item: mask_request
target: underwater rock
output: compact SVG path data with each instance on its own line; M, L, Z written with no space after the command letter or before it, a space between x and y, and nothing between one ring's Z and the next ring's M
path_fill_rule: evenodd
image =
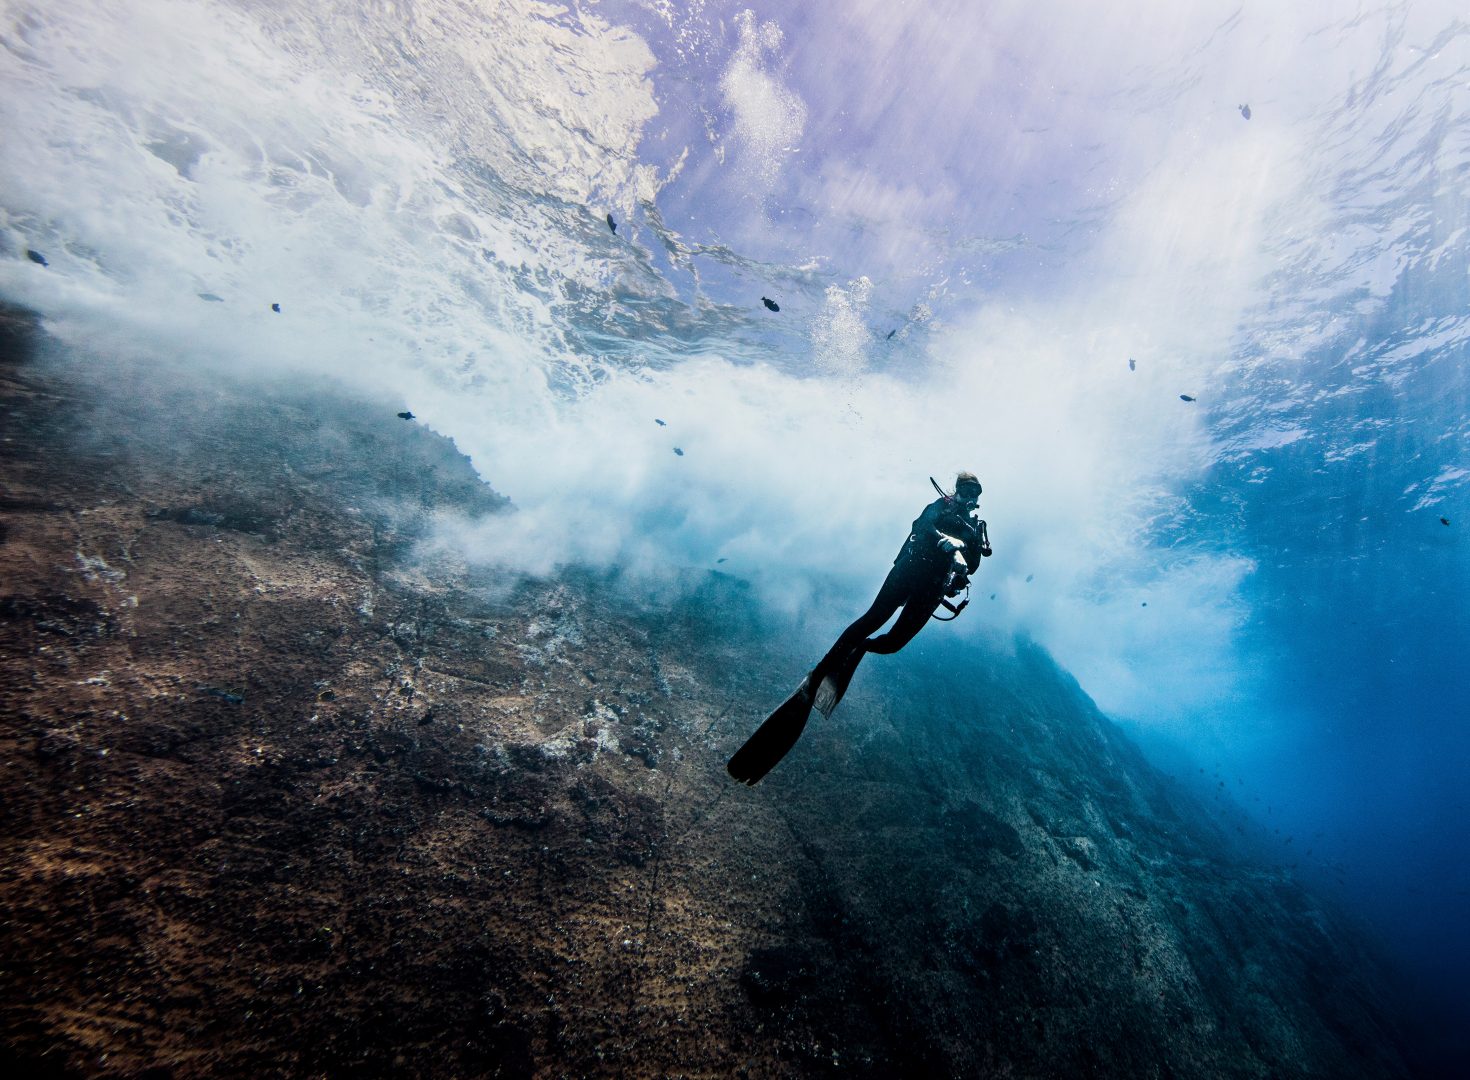
M49 265L48 260L40 252L30 249L26 249L26 255L29 260L44 267Z
M1038 646L932 639L897 662L873 662L844 705L851 724L814 724L785 766L753 790L732 790L722 764L757 715L791 691L803 630L736 575L706 567L676 571L679 586L652 599L638 580L572 567L517 580L429 545L441 511L473 519L509 511L451 442L421 426L383 426L374 401L182 376L166 395L98 396L116 369L3 360L0 480L26 542L0 545L0 742L7 829L0 831L8 965L45 978L0 980L14 1075L96 1075L165 1075L202 1061L212 1076L244 1076L275 1060L304 1075L521 1076L1174 1076L1404 1077L1392 1000L1351 921L1257 855L1201 801L1154 768ZM128 432L126 461L73 451L89 427ZM77 555L121 551L128 556L77 574ZM212 684L248 676L248 697ZM146 367L114 382L139 386Z
M762 302L767 309L773 312L779 312L781 307L773 300L763 296L762 298Z
M201 692L207 695L217 697L233 705L240 705L244 703L245 699L242 695L237 694L214 687L206 686L200 688Z

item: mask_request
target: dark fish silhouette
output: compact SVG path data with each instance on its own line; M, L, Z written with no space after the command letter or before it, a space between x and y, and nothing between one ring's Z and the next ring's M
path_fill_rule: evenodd
M271 304L271 311L278 313L282 310L281 309L279 302Z
M196 294L200 299L210 302L224 302L222 297L212 293L202 293L204 292Z
M1132 371L1136 370L1136 363L1134 358L1130 357L1128 361L1129 370Z
M660 426L667 426L665 422L661 419L655 418L655 422Z
M396 414L399 418L406 420L411 420L415 419L415 415L410 411L403 411Z
M762 298L762 302L767 309L773 312L780 312L780 307L776 302L764 296Z
M49 266L48 260L40 252L30 249L26 249L26 255L31 261L42 266Z
M1028 574L1025 580L1028 584L1034 579L1034 574Z
M616 235L617 228L617 224L609 212L606 217L607 224L612 232Z
M888 333L885 340L891 340L895 335L897 331L896 328Z
M1180 400L1187 402L1192 402L1197 401L1195 397L1185 394L1180 394Z
M1252 115L1250 107L1248 104L1243 104L1238 107L1240 112L1244 119L1250 120Z
M1448 527L1451 523L1449 519L1445 517L1442 517L1439 519L1441 524Z
M231 693L224 690L212 687L201 687L202 691L209 695L221 698L231 704L238 705L243 703L245 699L242 695Z
M716 560L717 564L721 564L727 561L727 557L721 557Z
M1145 601L1141 603L1142 608L1143 607L1147 607L1148 605L1146 601Z
M684 452L681 448L675 447L674 449L674 453L679 456L684 456Z

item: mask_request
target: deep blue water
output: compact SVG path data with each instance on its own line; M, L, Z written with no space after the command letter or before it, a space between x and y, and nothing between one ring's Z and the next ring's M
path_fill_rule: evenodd
M536 573L561 562L621 566L656 582L670 567L720 565L788 608L836 591L860 605L937 476L978 471L995 549L975 616L947 633L1030 633L1171 769L1185 756L1281 837L1281 857L1365 918L1438 1013L1439 1061L1470 1054L1448 1031L1470 1028L1470 840L1467 835L1470 465L1470 23L1449 0L1321 14L1232 1L1118 9L1089 3L745 4L627 0L581 5L164 0L5 0L0 6L0 292L42 312L61 338L197 365L322 373L393 394L458 444L524 513L450 536L469 556Z

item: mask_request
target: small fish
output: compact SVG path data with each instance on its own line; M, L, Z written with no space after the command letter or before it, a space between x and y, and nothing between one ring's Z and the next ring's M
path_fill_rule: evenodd
M1147 607L1148 603L1145 601L1141 603L1142 608L1143 607Z
M1034 574L1028 574L1025 580L1028 583L1032 582L1034 578Z
M49 265L48 260L40 252L30 249L26 249L26 255L31 261L44 267Z
M1185 394L1180 394L1180 400L1187 402L1194 402L1197 400L1195 397Z
M1134 358L1130 357L1128 361L1129 370L1132 371L1136 370L1136 363Z
M773 312L780 312L780 307L775 301L763 296L762 298L762 302L767 309Z
M1252 115L1250 106L1247 104L1243 104L1238 107L1240 112L1244 119L1250 120Z
M888 332L885 340L890 340L896 335L897 329L896 328Z
M271 309L273 312L280 313L281 309L280 304L277 302L271 304Z
M679 456L684 456L684 452L681 448L675 447L674 449L674 453Z
M667 426L665 421L659 418L655 418L655 423L662 427Z
M212 302L224 302L222 297L212 293L206 293L202 292L197 294L198 298L205 301Z
M209 695L221 698L231 704L238 705L243 703L245 699L242 695L231 693L224 690L212 687L202 687L203 692Z
M1444 517L1440 517L1440 523L1445 526L1449 526L1451 524L1450 519Z
M612 233L616 234L617 228L617 224L610 212L606 216L607 223Z
M994 600L996 599L997 594L993 593L991 593L989 599Z
M415 419L415 415L410 411L403 411L396 413L396 416L405 420L411 420Z
M721 557L716 560L717 564L721 564L727 561L727 557Z

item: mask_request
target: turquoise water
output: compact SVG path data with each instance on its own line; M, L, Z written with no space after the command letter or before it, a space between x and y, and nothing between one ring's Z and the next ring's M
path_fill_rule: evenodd
M1315 14L1262 3L975 5L638 3L272 3L213 0L6 0L0 7L0 292L43 313L55 335L107 349L246 371L307 371L391 394L459 445L523 513L449 537L471 557L536 574L561 563L622 567L659 585L678 567L719 565L788 610L832 595L862 605L929 491L928 476L977 471L996 552L974 612L947 633L1035 637L1164 764L1229 780L1238 802L1282 835L1282 858L1364 916L1440 1014L1440 1034L1469 1012L1470 887L1464 794L1470 762L1467 339L1470 304L1470 26L1448 1Z

